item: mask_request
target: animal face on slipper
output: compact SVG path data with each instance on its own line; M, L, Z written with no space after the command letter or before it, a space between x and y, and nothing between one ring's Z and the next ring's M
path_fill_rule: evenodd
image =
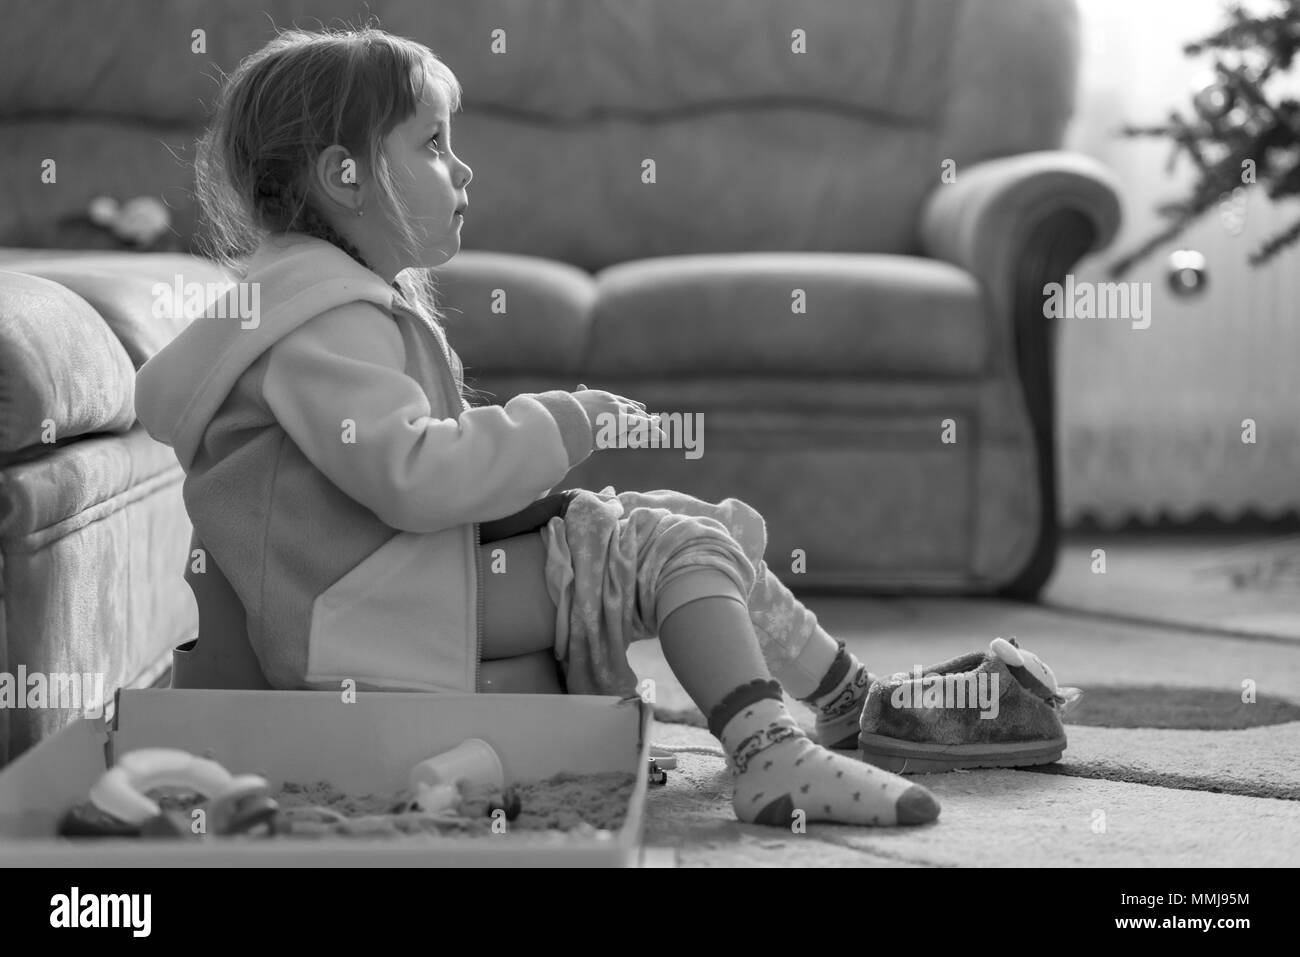
M1079 689L1072 687L1059 687L1055 676L1049 666L1036 655L1021 648L1013 637L1010 641L997 637L990 644L990 651L1005 663L1012 674L1024 687L1055 706L1063 716L1075 707L1084 693Z

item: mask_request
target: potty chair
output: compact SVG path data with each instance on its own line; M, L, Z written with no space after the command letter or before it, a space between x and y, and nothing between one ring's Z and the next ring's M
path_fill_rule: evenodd
M185 579L195 597L199 615L199 636L173 649L172 687L242 690L270 690L272 686L265 678L247 635L245 609L229 581L211 553L204 549L207 558L206 571L195 573L191 562L187 564ZM196 532L192 535L189 555L204 548Z
M273 687L266 679L248 638L245 610L237 594L210 552L205 550L207 557L206 570L198 574L188 565L185 578L196 600L199 617L199 636L173 649L172 686L175 690L187 688L269 690ZM547 651L512 658L481 662L480 689L482 693L565 693L563 682L555 657ZM203 546L196 532L191 537L190 555Z

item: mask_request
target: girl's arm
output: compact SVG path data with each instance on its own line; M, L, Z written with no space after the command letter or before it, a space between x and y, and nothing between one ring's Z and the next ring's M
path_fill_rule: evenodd
M405 374L405 347L397 324L377 306L359 302L333 309L303 324L271 348L261 391L272 414L313 465L350 496L373 511L383 522L403 531L432 532L460 524L497 519L525 508L593 452L593 427L581 403L565 390L516 396L504 405L473 408L455 418L433 419L427 396L417 381Z

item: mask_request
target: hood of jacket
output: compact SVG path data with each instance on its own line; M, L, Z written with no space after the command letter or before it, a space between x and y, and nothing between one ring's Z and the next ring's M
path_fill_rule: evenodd
M399 291L330 242L303 234L289 233L266 239L248 260L244 278L210 296L196 284L191 289L179 275L173 288L155 286L154 295L170 295L187 303L207 304L184 330L137 371L135 391L136 414L145 429L155 439L172 447L181 465L188 471L207 427L243 373L268 349L308 320L328 310L356 301L366 301L391 311Z

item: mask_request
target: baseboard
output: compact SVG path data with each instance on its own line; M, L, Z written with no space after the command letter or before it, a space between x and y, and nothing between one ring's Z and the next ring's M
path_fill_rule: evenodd
M1185 519L1175 519L1163 514L1153 522L1131 517L1118 526L1110 526L1101 522L1092 513L1085 513L1065 530L1070 535L1123 534L1151 532L1176 534L1180 533L1195 534L1217 533L1260 535L1290 534L1300 532L1300 511L1294 511L1275 517L1268 517L1249 510L1227 520L1208 509Z

